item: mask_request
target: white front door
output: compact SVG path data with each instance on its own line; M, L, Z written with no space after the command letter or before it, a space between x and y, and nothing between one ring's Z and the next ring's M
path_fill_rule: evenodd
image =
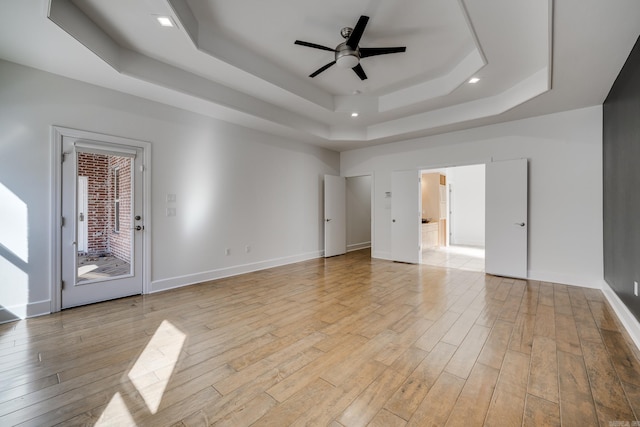
M519 160L499 161L486 164L485 177L486 194L485 243L485 273L501 276L520 278L527 278L528 236L528 182L527 159L517 159Z
M396 171L392 173L391 210L392 221L391 226L391 246L392 260L401 262L414 263L421 263L421 200L420 171Z
M62 289L61 308L67 308L142 293L143 287L143 249L142 238L144 230L143 195L143 148L132 146L83 140L78 138L63 136L62 141L63 158L61 184L63 226L61 232ZM81 217L80 183L80 176L87 177L86 212ZM83 226L88 227L84 250L80 251L79 241Z
M346 178L338 176L324 175L324 221L325 257L329 257L339 255L346 253Z

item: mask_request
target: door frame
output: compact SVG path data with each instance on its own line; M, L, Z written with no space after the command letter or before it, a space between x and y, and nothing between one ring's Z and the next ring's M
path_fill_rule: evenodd
M51 305L50 312L57 312L61 311L62 275L62 174L62 164L63 160L62 145L64 137L75 138L137 147L143 150L142 160L144 176L143 185L142 215L145 219L145 229L152 230L151 223L151 142L144 141L53 125L51 129L51 175L51 207L50 226L53 231L53 237L51 241L51 282L50 287ZM142 294L150 293L151 263L151 233L145 232L142 239Z

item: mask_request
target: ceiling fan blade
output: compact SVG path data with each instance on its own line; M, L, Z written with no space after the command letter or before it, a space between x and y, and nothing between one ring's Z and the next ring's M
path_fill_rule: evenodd
M388 54L405 52L407 47L382 47L380 48L360 48L359 50L361 58L371 57L372 56Z
M333 48L328 47L312 43L299 40L297 40L293 43L295 44L313 48L324 50L328 51L335 52L335 49Z
M369 17L362 15L359 19L350 36L346 43L350 48L355 50L359 43L369 19Z
M336 61L333 61L329 63L320 68L310 75L308 76L312 78L323 72L327 69L336 64Z
M359 64L352 68L352 69L358 76L361 80L366 80L367 78L367 76L362 67L361 64Z

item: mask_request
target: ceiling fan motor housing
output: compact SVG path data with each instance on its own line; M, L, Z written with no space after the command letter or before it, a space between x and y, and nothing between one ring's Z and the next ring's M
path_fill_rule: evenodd
M342 68L352 68L359 64L360 56L359 49L353 49L344 42L337 46L335 54L335 60L338 66Z

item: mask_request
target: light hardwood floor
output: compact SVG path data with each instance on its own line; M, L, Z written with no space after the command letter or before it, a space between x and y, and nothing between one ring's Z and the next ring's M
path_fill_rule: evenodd
M333 258L315 260L156 294L121 299L0 326L0 425L212 425L246 426L325 425L333 426L524 425L629 426L640 414L640 365L638 354L600 291L540 282L503 279L476 272L371 260L367 250Z

